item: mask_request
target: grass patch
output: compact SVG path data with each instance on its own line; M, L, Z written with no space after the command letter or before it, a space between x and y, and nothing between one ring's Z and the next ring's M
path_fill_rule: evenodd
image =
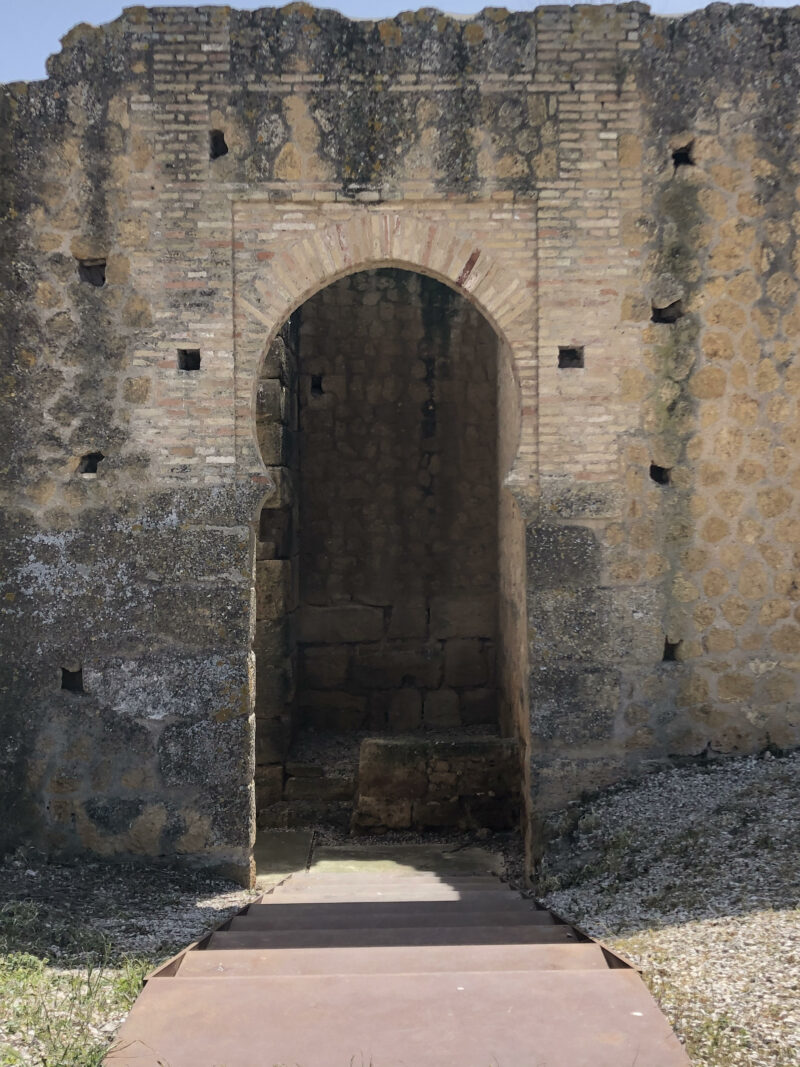
M0 1003L4 1004L0 1030L0 1066L35 1064L39 1067L95 1067L101 1063L114 1032L140 991L143 978L159 960L151 957L129 958L116 956L105 938L86 924L52 916L51 909L29 900L17 900L0 906Z
M0 860L0 919L0 1067L94 1067L101 1064L139 990L146 974L234 912L253 895L232 883L197 872L90 859L74 863L54 861L32 849L20 849Z

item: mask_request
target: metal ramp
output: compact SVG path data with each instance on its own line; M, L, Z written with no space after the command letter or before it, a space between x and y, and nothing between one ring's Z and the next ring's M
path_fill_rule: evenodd
M105 1062L114 1067L478 1067L688 1067L688 1058L634 969L490 875L401 870L365 871L325 869L295 873L149 978Z

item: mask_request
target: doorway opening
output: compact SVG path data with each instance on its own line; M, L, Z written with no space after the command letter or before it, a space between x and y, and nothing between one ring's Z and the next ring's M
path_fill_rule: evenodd
M258 386L257 426L262 455L279 456L281 491L260 513L256 554L256 799L258 828L329 825L358 832L431 828L504 829L519 825L522 771L519 740L524 684L524 551L513 500L500 483L519 423L509 352L488 321L467 299L432 277L394 267L359 271L330 284L300 306L280 330L268 353Z

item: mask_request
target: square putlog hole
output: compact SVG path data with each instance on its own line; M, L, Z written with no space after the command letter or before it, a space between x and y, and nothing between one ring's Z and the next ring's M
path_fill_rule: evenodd
M223 130L214 129L210 131L209 140L209 154L212 161L222 157L228 154L229 149L226 142Z
M575 369L584 367L584 348L573 346L559 346L558 355L558 369Z
M664 648L662 658L662 662L678 662L679 658L679 652L682 641L671 642L667 636L665 639Z
M199 371L201 362L201 354L199 349L178 349L178 369L185 371Z
M98 473L98 464L103 461L105 457L102 452L97 451L88 453L81 457L78 468L78 473L84 475L94 475Z
M651 322L659 324L673 324L683 317L684 313L683 304L681 300L677 300L667 305L660 307L652 304L651 313Z
M675 171L684 166L695 166L694 151L694 139L685 144L674 149L671 154L673 165Z
M61 668L61 689L72 692L84 692L82 672L82 667L76 670L72 670L65 668Z
M101 287L105 285L106 279L106 261L103 259L87 259L78 261L79 279L95 287Z

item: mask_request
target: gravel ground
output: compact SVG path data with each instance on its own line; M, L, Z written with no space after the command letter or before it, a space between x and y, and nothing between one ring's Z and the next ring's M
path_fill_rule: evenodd
M257 894L229 882L190 872L103 862L85 862L73 864L48 863L42 855L22 850L5 858L0 867L0 907L5 908L11 902L24 902L35 910L37 923L17 925L17 943L4 946L7 951L45 951L51 962L62 960L72 966L101 954L110 963L131 957L150 956L157 958L174 954L209 928L218 925ZM5 932L6 943L12 934Z
M542 874L543 903L626 955L642 970L646 981L689 1051L694 1067L798 1067L800 1058L800 760L797 754L782 758L747 758L661 772L637 784L613 790L561 817L561 835L550 850Z

